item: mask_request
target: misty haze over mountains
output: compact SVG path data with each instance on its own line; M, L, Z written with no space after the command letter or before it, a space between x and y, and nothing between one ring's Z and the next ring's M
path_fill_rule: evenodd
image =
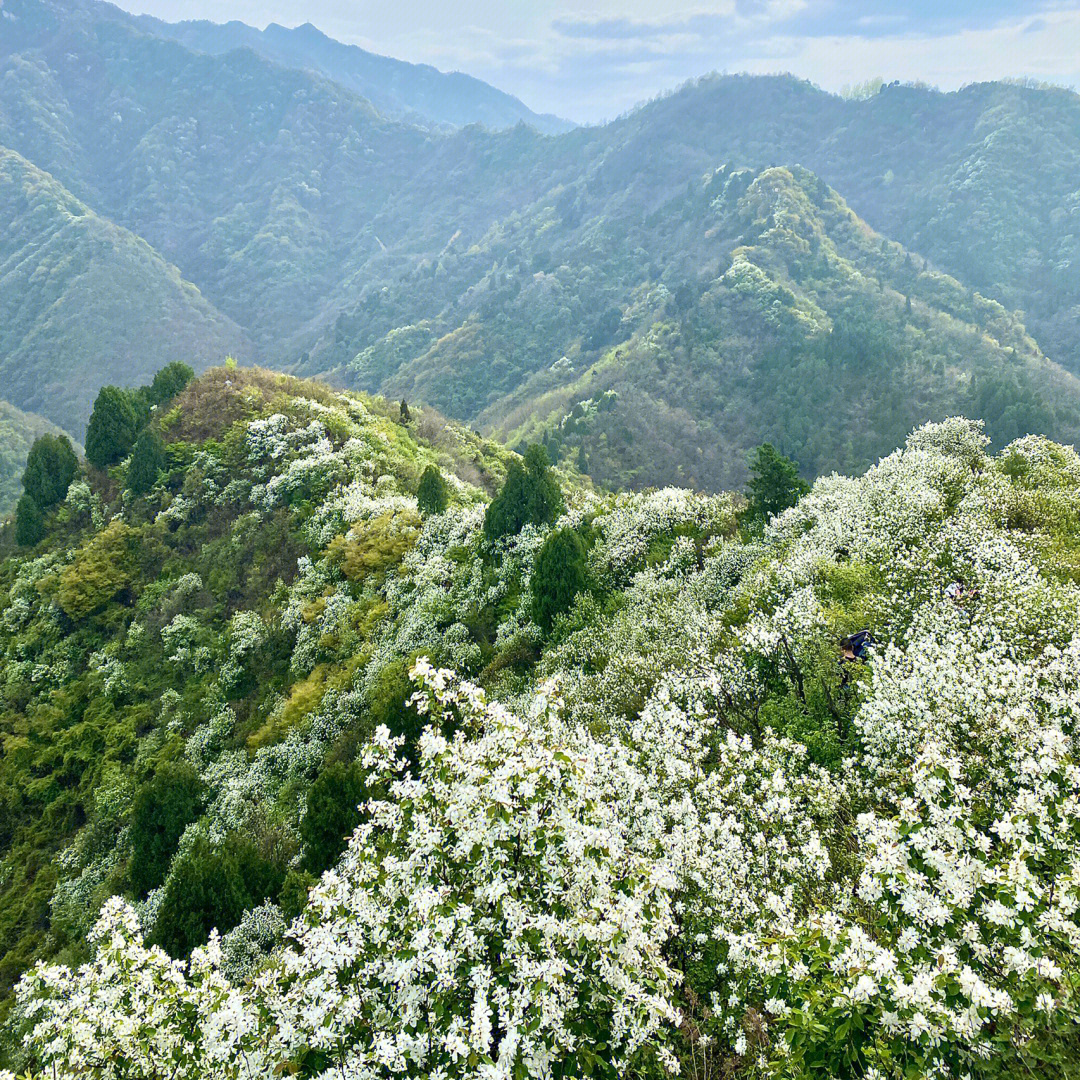
M846 100L789 77L707 76L604 126L575 129L473 79L374 56L303 27L163 23L90 0L5 0L0 49L4 304L0 366L9 403L80 434L101 376L132 385L179 355L202 367L228 353L365 388L425 399L451 415L508 439L539 438L608 483L682 482L712 487L740 481L744 450L764 432L798 456L809 471L863 467L926 416L961 411L983 415L996 439L1033 426L1065 439L1080 431L1080 99L1068 90L1002 83L977 84L951 94L895 84Z

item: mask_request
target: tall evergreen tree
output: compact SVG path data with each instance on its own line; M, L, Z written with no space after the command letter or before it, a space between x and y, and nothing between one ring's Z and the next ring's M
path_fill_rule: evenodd
M746 490L751 518L766 520L793 505L810 488L799 475L796 463L779 452L769 443L763 443L752 452L750 467L751 476Z
M170 400L182 391L194 377L194 370L188 365L180 361L174 361L161 369L156 373L150 385L146 388L145 395L148 405L160 405Z
M303 864L312 873L320 874L335 863L348 844L349 837L360 820L359 805L369 798L359 763L348 765L338 762L329 765L314 781L308 791L306 812L300 824L299 830L305 846Z
M42 512L63 500L71 483L78 471L78 462L68 437L45 434L36 439L29 452L22 480L25 492L32 497Z
M422 475L417 492L418 507L422 513L428 515L441 513L447 508L449 501L449 491L446 483L439 469L434 465L428 465Z
M45 531L42 512L35 499L29 494L24 492L16 507L14 531L16 543L21 546L27 547L35 545L44 537Z
M517 533L527 523L548 524L556 520L564 506L558 482L551 470L547 452L541 444L531 444L525 451L523 464L513 460L509 466L506 481L498 496L489 504L484 523L484 534L490 540Z
M138 434L141 422L140 410L132 393L116 386L104 386L97 396L87 429L86 440L86 459L97 468L105 468L123 459L130 451Z
M152 488L166 463L166 457L164 440L155 427L149 426L144 429L135 442L127 472L127 486L136 495L143 495Z
M577 594L584 589L586 582L586 551L581 539L573 529L565 528L555 531L546 539L538 554L532 577L532 617L544 632L549 632L556 616L569 610Z

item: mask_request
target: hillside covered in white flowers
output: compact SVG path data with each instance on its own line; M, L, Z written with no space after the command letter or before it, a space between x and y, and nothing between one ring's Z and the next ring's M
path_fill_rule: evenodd
M545 474L557 521L494 529L491 495L543 470L415 405L406 423L395 405L253 370L220 369L193 383L156 420L167 455L145 495L131 492L125 465L81 472L47 522L45 539L0 563L0 992L5 996L0 1061L19 1075L110 1080L233 1080L287 1076L341 1080L499 1080L648 1077L908 1080L1080 1075L1080 456L1033 435L990 457L980 426L959 418L923 427L862 477L829 476L762 530L747 522L741 498L673 490L604 495L570 474ZM840 640L866 628L873 643L846 662ZM432 465L443 485L433 504L420 480Z

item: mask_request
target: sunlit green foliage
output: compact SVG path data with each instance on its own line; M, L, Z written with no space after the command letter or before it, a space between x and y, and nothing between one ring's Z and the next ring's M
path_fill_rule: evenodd
M137 542L137 535L129 526L118 520L113 520L99 533L93 536L77 551L73 560L58 576L56 591L56 601L61 610L73 620L81 620L100 610L131 584L136 570L134 548Z

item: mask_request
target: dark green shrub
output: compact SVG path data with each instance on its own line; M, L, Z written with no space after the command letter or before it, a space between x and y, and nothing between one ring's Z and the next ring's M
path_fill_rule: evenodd
M291 868L285 878L278 899L278 904L282 913L286 920L291 920L298 916L304 909L306 905L310 888L317 880L314 875L302 868Z
M71 483L78 471L78 461L67 436L55 436L46 434L36 439L29 452L22 480L24 491L34 499L40 509L44 511L63 500Z
M154 939L174 957L186 957L195 946L205 943L210 931L215 928L223 934L238 924L245 910L278 895L286 875L283 860L267 856L255 838L234 832L219 845L201 837L176 860L168 878L155 926Z
M164 441L158 431L153 427L146 427L138 437L133 447L127 473L127 486L135 495L143 495L151 489L166 464L166 453Z
M373 729L384 724L394 736L405 736L404 753L410 757L414 751L417 741L428 721L417 713L416 709L409 704L414 688L408 673L411 666L411 660L403 658L386 663L375 677L368 695L368 713Z
M573 529L563 528L552 533L545 541L538 554L532 577L532 615L534 620L545 632L549 632L556 617L570 609L577 594L585 588L587 578L586 567L586 549L581 539Z
M87 429L86 438L86 459L97 468L105 468L123 459L130 451L138 434L142 421L141 410L132 393L115 386L104 386L97 396Z
M360 820L359 805L367 799L367 791L360 765L336 762L329 765L316 779L308 790L306 812L300 824L300 833L305 845L303 867L317 876L335 864L347 845L348 839Z
M195 770L186 762L165 764L152 779L141 785L134 798L131 828L132 854L130 870L131 885L135 893L142 896L162 884L166 877L170 863L184 829L197 818L201 810L202 786Z
M418 509L425 515L442 513L447 508L449 501L449 489L438 468L434 465L429 465L422 474L417 493Z
M35 499L25 492L20 498L16 507L14 531L16 543L21 546L28 547L35 545L44 537L45 531L43 514Z

